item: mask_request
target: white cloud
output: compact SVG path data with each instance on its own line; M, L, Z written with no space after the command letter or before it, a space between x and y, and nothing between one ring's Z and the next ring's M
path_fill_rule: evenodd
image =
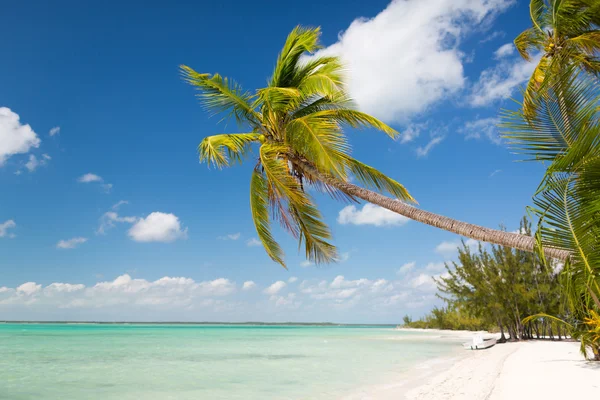
M459 132L465 135L465 140L474 139L480 139L484 137L488 138L493 144L501 144L502 140L498 131L498 125L501 121L497 118L482 118L467 122L464 126L459 129Z
M241 237L241 233L237 232L239 233L228 234L223 236L218 236L217 239L222 240L237 240Z
M140 242L170 242L187 237L187 228L183 229L178 217L173 214L169 214L160 212L153 212L145 218L141 218L132 226L128 232L129 236L135 241Z
M36 293L40 291L41 287L41 285L34 282L26 282L16 288L16 292L19 293L29 296Z
M420 136L421 132L429 125L426 123L421 123L417 124L412 124L400 132L400 143L407 143L412 141L416 138Z
M445 263L443 262L430 262L425 266L425 270L428 272L433 273L440 273L444 271L445 271Z
M287 285L285 282L280 280L275 282L264 290L263 293L270 295L274 295L279 293L282 289L286 287Z
M261 241L255 238L251 238L246 242L247 246L252 247L262 246L262 245Z
M21 124L19 115L13 112L10 108L4 107L0 107L0 167L3 166L8 158L16 154L21 154L28 153L30 149L39 147L41 141L37 135L28 124Z
M438 276L427 266L409 270L396 281L383 278L361 278L351 279L341 275L329 280L306 280L292 286L283 281L278 281L262 292L258 291L256 283L248 280L239 286L225 277L200 282L188 277L164 277L153 281L124 274L112 280L100 281L89 286L79 283L55 282L44 287L36 282L28 282L15 288L0 287L0 312L5 318L69 320L88 319L98 320L163 321L247 321L252 320L281 321L392 322L409 310L414 314L426 313L433 304L437 304L432 276Z
M355 99L361 110L387 121L402 121L414 114L424 111L429 105L463 88L465 81L463 67L464 56L459 47L461 39L470 32L479 28L484 20L488 20L511 4L513 0L421 0L403 1L397 0L392 2L373 19L360 18L353 21L346 31L340 35L338 42L317 53L317 55L339 54L348 67L348 87L351 97Z
M406 263L401 266L397 272L398 275L404 275L414 270L415 266L416 266L416 262L413 261L413 262Z
M49 132L49 136L54 136L60 133L60 127L58 126L51 128Z
M494 102L510 98L518 87L529 79L541 56L535 56L531 63L519 58L503 58L498 65L485 70L481 73L479 78L472 88L469 98L469 102L471 106L478 107L491 105Z
M64 293L70 293L78 291L85 289L85 285L81 284L58 283L52 283L44 288L44 292L47 294Z
M342 225L348 224L361 225L388 226L398 226L406 224L409 220L408 218L373 204L366 203L360 211L354 205L350 205L343 208L339 213L337 220Z
M439 244L435 247L435 252L445 257L445 259L449 259L457 255L458 255L458 248L461 247L462 249L462 245L460 241L444 241ZM479 245L478 241L471 239L467 239L464 244L472 251L476 251Z
M295 283L298 279L297 277L293 276L292 278L291 276L288 280L288 283Z
M16 223L12 220L8 220L0 224L0 238L6 237L13 238L15 237L15 235L11 233L8 232L8 230L16 227Z
M511 43L507 43L498 48L494 53L494 59L498 59L511 55L515 52L515 48L513 44Z
M427 156L432 149L443 141L445 137L443 136L436 136L438 137L433 137L425 146L421 146L416 149L416 153L418 157L423 157Z
M418 288L422 290L431 291L435 291L436 285L431 275L425 274L426 273L421 273L410 281L410 286L415 289Z
M46 166L49 160L51 160L51 156L47 154L43 154L41 159L38 159L35 155L31 154L30 153L29 158L29 159L25 166L29 172L33 172L40 166Z
M178 310L182 308L189 310L194 307L218 306L221 301L217 299L232 295L236 290L236 284L222 277L211 281L195 282L192 278L176 277L164 277L154 281L150 281L143 279L133 279L129 274L124 274L111 281L99 282L89 288L82 284L75 284L56 282L47 286L42 289L42 285L34 282L27 282L14 289L6 288L0 292L0 307L7 304L11 309L19 305L24 305L30 307L41 306L46 312L49 305L53 311L60 310L79 309L96 310L104 308L112 308L114 313L118 313L129 305L129 309L135 316L142 308L146 307L153 312L162 309Z
M61 240L57 243L56 247L60 249L72 249L88 241L88 239L83 237L76 237L71 239L65 240Z
M302 267L305 268L316 265L312 262L308 260L305 260L300 263L301 268Z
M82 176L78 178L78 182L83 183L99 182L103 182L103 178L95 174L91 173L87 173Z
M138 218L130 216L120 217L117 212L113 211L109 211L104 214L100 219L100 225L96 232L98 234L105 234L107 230L111 229L111 228L115 227L116 223L134 223L138 221ZM112 207L114 210L119 203Z

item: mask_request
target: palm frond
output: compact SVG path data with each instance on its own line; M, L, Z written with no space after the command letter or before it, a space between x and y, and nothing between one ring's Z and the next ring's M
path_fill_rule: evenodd
M543 32L544 25L545 25L544 21L544 17L546 6L543 0L530 0L530 16L531 20L535 27L538 31Z
M392 138L396 138L399 134L398 132L381 121L374 117L356 110L348 109L333 109L331 110L325 110L316 112L312 114L314 117L323 118L328 118L337 121L341 124L345 124L355 128L369 128L369 127L377 129L385 133Z
M254 128L259 126L260 117L251 106L251 96L248 92L244 92L240 85L233 81L218 74L200 73L185 65L181 65L180 69L184 80L191 85L196 87L199 92L198 96L203 106L209 111L215 114L228 112L228 116L234 116L238 123L249 122Z
M272 260L280 264L285 268L284 255L283 251L279 245L275 240L271 232L269 212L268 205L269 205L268 184L263 174L259 171L257 166L252 173L250 192L250 204L252 216L259 239L263 245L267 253Z
M510 147L519 153L534 155L536 160L553 160L568 149L588 122L591 114L595 113L594 101L590 102L590 98L598 95L598 85L589 81L572 69L563 72L561 76L549 82L536 94L524 98L530 102L528 109L523 103L523 108L515 112L504 112L502 116L503 121L500 125L503 129L502 136L507 139ZM532 115L529 111L531 107L537 111Z
M270 87L289 87L293 85L296 74L297 65L300 58L303 54L315 52L319 47L318 41L320 34L320 28L308 28L296 26L288 36L281 52L278 57L273 75L269 83Z
M314 113L303 117L292 120L287 126L286 133L286 141L298 154L302 154L320 170L337 177L345 179L347 175L345 169L343 161L346 155L349 154L350 148L345 136L340 132L339 127L335 122L327 118L320 118Z
M230 166L233 162L242 162L244 156L248 151L252 143L260 141L260 135L256 133L243 133L239 134L224 134L209 136L203 139L198 148L200 156L200 162L206 162L209 166L213 165L219 168Z
M532 28L528 28L520 34L514 39L514 44L517 50L524 60L532 61L531 55L533 50L539 51L543 50L545 37L543 33L536 29Z
M346 163L356 179L369 189L381 192L387 192L398 199L409 202L416 203L416 201L409 193L403 185L392 179L374 168L367 165L355 159L348 157Z
M299 227L300 237L299 247L304 241L305 255L308 260L317 264L328 263L336 261L338 257L336 247L327 241L331 238L331 233L328 227L324 222L321 214L311 200L306 196L307 201L300 203L290 202L290 213L294 218Z
M276 111L285 112L297 108L303 98L301 90L291 87L268 87L257 90L255 103L253 103L253 107L263 106L263 114L267 111Z

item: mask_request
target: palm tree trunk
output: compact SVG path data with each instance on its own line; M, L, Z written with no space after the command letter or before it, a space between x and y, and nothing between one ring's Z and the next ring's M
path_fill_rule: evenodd
M530 252L535 252L535 241L533 237L484 227L450 218L417 208L398 200L380 194L341 180L320 172L309 162L296 156L289 157L305 171L319 180L349 195L377 205L413 220L470 238L479 241L486 242L508 247ZM556 248L544 248L545 257L556 258L564 261L570 257L570 251Z

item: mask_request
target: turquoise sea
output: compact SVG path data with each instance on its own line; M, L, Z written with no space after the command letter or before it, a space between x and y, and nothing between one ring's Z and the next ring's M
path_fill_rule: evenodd
M229 399L341 399L372 386L395 383L408 371L440 357L450 356L458 352L461 344L429 333L396 331L391 328L360 326L284 326L85 324L8 324L0 324L0 399L21 400L38 399L117 399L121 400L136 399L154 400L163 399Z

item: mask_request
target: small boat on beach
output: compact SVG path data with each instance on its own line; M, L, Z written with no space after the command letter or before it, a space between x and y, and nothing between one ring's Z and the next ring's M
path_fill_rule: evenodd
M496 344L497 340L496 338L490 338L484 339L482 335L477 335L473 337L471 342L464 343L463 346L465 349L472 350L478 350L490 348Z

